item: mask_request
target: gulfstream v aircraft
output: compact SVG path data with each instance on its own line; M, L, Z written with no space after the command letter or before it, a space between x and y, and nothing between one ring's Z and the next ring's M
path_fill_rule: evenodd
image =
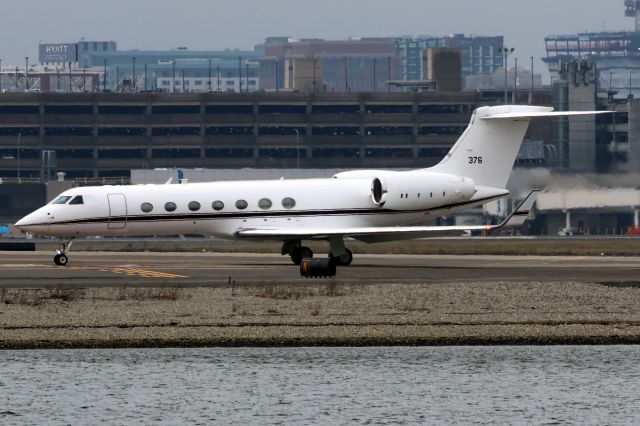
M454 213L507 195L506 184L520 146L531 118L564 115L591 114L595 112L552 112L552 108L529 106L479 107L473 114L466 130L440 163L430 168L408 171L361 170L338 173L331 178L313 179L195 183L180 185L146 185L79 187L64 192L48 204L15 223L18 228L31 234L60 237L60 247L54 259L56 264L65 265L69 261L66 253L74 238L93 236L144 236L179 234L198 234L230 239L266 239L283 241L282 254L288 254L296 265L304 259L313 257L312 251L301 243L306 240L325 240L329 242L329 255L339 265L349 265L353 258L351 251L345 247L344 238L350 237L367 242L377 242L447 235L460 235L468 231L522 223L535 199L530 195L504 223L494 226L410 226L439 216Z

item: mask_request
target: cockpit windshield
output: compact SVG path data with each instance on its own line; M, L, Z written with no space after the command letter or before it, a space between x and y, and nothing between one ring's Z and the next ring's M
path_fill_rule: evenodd
M54 200L51 204L65 204L68 200L72 198L71 196L59 196L58 198Z
M84 204L82 195L77 195L68 203L71 205L75 205Z

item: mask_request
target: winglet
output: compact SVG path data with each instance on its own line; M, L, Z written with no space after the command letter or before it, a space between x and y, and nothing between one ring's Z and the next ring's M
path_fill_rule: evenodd
M533 189L517 206L514 210L503 222L498 225L487 227L487 230L500 228L504 227L508 227L512 228L521 226L527 219L530 211L534 204L537 199L538 189Z

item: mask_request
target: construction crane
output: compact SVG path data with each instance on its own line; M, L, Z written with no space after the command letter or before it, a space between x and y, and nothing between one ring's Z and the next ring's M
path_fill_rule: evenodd
M630 17L635 17L635 31L640 33L640 0L625 0L624 3L626 8L625 12L625 16Z

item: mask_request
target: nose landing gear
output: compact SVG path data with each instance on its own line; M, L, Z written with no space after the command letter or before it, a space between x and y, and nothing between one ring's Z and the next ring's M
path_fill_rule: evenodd
M61 266L65 266L68 262L68 257L63 253L59 253L54 256L54 263L57 265Z
M70 250L72 243L72 239L65 240L61 238L59 247L57 253L54 257L54 264L61 266L65 266L68 262L68 258L66 252Z

